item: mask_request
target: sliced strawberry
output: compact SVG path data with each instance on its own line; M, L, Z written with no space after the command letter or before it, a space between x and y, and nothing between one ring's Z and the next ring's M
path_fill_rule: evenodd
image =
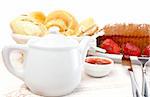
M143 54L144 52L144 55L150 56L150 45L148 45L144 50Z
M104 49L109 53L112 54L120 54L121 49L117 43L116 43L111 39L107 39L105 40L104 40L102 44L99 46Z
M123 52L125 55L134 56L141 56L141 50L136 46L130 43L126 43L123 47Z

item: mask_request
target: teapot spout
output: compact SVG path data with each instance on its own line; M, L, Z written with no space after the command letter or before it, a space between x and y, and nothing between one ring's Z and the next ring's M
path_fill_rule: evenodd
M90 44L91 37L89 36L84 36L79 45L79 50L81 55L81 59L83 63L85 59L86 58L87 52L90 46L89 44Z

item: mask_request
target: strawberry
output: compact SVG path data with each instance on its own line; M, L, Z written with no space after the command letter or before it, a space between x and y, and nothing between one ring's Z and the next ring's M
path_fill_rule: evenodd
M112 54L120 54L121 49L117 43L116 43L111 39L107 39L105 40L104 40L102 44L99 46L104 49L109 53Z
M150 45L148 45L144 50L143 54L144 52L144 55L150 56Z
M135 56L140 56L141 54L141 50L136 46L130 43L126 43L123 47L123 51L124 55Z

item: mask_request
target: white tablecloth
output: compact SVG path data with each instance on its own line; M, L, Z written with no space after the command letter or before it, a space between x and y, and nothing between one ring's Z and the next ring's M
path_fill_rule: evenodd
M132 91L131 86L130 79L128 75L128 73L124 67L121 67L123 66L119 64L115 64L113 70L108 76L100 78L95 78L87 76L83 70L82 79L82 80L80 84L71 94L65 96L68 97L104 97L132 97ZM0 97L6 97L7 94L7 97L21 97L20 95L25 94L27 96L22 96L25 97L38 97L38 96L31 93L27 90L25 89L27 88L22 87L23 82L18 79L9 73L4 66L4 65L1 59L0 66L1 64L0 73ZM13 96L15 95L19 95L20 96ZM11 96L8 96L9 95Z

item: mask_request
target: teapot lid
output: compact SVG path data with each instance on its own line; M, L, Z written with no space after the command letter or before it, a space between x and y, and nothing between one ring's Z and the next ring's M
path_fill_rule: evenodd
M45 36L41 38L37 38L29 40L28 45L33 47L48 48L74 48L78 46L79 45L78 41L69 37L64 36L60 35L51 34L46 36Z

